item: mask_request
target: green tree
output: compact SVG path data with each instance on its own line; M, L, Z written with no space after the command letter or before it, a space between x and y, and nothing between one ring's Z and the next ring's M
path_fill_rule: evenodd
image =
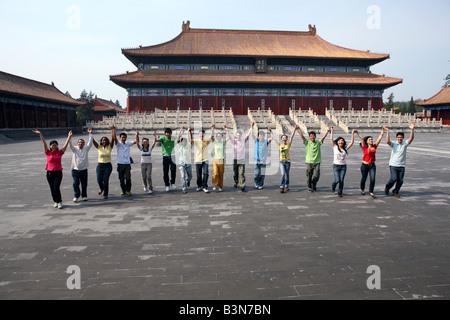
M82 126L86 125L86 121L91 121L92 119L93 109L92 111L93 106L93 102L95 98L95 94L90 91L88 94L86 90L83 90L80 95L80 98L76 99L78 100L86 103L85 105L77 107L77 126Z
M385 108L387 111L391 111L394 107L394 95L395 94L391 93L388 98L388 100L385 104Z
M117 99L115 102L115 103L118 107L122 108L122 107L119 100Z
M416 109L413 97L411 97L411 98L406 111L408 111L406 112L414 115L416 111Z
M445 78L446 84L445 82L446 86L450 86L450 74L446 76L448 77Z

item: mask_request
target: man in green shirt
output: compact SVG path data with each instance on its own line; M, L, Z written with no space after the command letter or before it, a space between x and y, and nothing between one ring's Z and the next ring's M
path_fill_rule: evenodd
M307 140L304 136L300 128L297 129L301 137L306 148L306 176L309 192L313 192L316 191L316 185L319 180L320 176L321 152L321 146L326 137L331 129L331 126L323 136L320 140L316 140L316 134L313 130L309 134L310 140Z
M166 192L170 192L170 187L171 185L174 191L176 188L175 182L176 178L176 167L173 149L174 151L175 142L172 137L172 130L169 128L165 128L165 135L155 141L161 143L163 159L163 177L166 188ZM171 173L170 182L169 179L169 168Z

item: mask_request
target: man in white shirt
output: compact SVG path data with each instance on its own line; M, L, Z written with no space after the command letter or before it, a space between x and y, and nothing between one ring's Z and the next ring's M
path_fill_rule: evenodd
M72 162L71 167L72 171L73 183L74 197L73 202L77 202L81 195L83 201L88 201L87 195L88 173L88 153L93 144L92 129L89 128L88 131L89 135L89 139L87 145L85 145L85 141L83 139L79 139L76 146L69 142L69 146L72 152ZM81 184L81 192L80 189L80 182Z
M136 131L136 141L132 142L127 141L127 133L120 133L120 139L119 141L115 135L114 137L115 143L117 146L117 169L120 182L120 186L122 191L120 195L123 196L131 196L131 189L132 185L131 180L131 163L130 152L131 146L135 145L139 139L139 133L140 132Z

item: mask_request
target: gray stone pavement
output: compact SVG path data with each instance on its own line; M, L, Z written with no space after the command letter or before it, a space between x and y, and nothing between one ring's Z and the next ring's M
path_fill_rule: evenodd
M305 184L304 148L297 134L292 148L291 191L283 195L279 191L279 174L276 164L268 169L265 190L253 190L253 165L246 166L247 192L243 193L232 187L232 166L226 166L224 193L195 192L195 177L188 195L181 194L178 172L176 191L164 192L162 179L161 148L156 146L153 154L155 195L144 194L141 187L139 164L132 166L133 196L120 198L117 172L113 171L110 181L111 198L105 201L98 196L95 171L97 150L90 151L89 202L73 203L72 179L70 175L71 150L63 158L64 176L62 186L64 210L54 209L45 175L45 158L40 140L0 145L1 177L0 218L0 299L106 299L209 300L379 299L450 299L450 139L448 134L418 134L408 152L408 164L400 199L383 195L384 185L388 179L389 148L384 141L377 152L377 199L359 195L360 165L363 152L356 146L350 150L349 161L343 199L330 192L332 178L332 151L328 137L322 149L323 160L317 193L308 193ZM81 289L69 290L67 268L74 265L80 269ZM367 285L378 274L382 288L370 290ZM379 266L380 273L368 273L368 266ZM139 162L139 152L135 146L131 151L134 159ZM58 137L61 146L66 137Z

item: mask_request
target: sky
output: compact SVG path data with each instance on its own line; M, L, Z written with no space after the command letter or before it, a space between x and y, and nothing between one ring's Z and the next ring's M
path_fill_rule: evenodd
M171 40L180 34L183 21L189 20L191 28L218 29L308 31L308 24L315 25L319 36L332 44L353 49L389 54L391 58L371 67L372 73L403 79L403 83L385 90L383 96L384 102L392 92L396 101L407 101L411 99L427 99L437 93L445 83L444 79L450 72L450 0L411 1L395 0L386 1L346 0L337 1L269 0L136 0L52 1L0 0L0 71L6 72L50 84L54 82L57 88L64 92L68 91L74 98L78 98L82 90L92 91L101 98L120 102L125 108L127 95L126 90L109 81L109 76L137 70L135 66L121 54L121 49L155 45Z

